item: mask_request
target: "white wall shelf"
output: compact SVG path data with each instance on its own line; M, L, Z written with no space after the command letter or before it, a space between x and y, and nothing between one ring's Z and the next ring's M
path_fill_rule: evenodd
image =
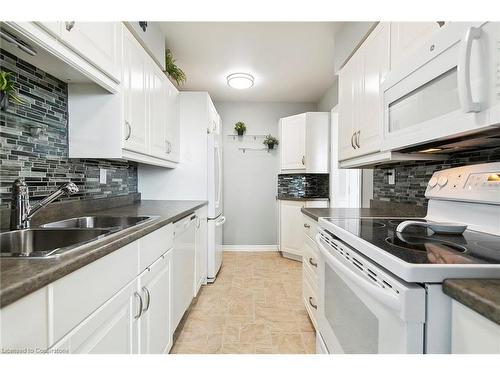
M257 138L264 138L268 135L266 134L253 134L255 135L249 134L245 134L240 136L236 134L227 134L228 137L232 137L233 140L240 139L247 139L252 138L255 140L257 140Z
M271 150L267 147L258 148L254 147L238 147L238 150L240 150L244 153L246 153L246 151L267 151L269 153Z

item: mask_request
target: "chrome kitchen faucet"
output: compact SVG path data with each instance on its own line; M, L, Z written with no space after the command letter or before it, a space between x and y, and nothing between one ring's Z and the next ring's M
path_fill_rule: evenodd
M59 189L31 206L29 199L29 189L24 179L16 179L13 184L12 189L11 218L10 216L10 229L13 230L26 229L30 227L30 220L36 213L49 204L63 195L69 196L75 194L80 190L78 188L72 181L61 185Z

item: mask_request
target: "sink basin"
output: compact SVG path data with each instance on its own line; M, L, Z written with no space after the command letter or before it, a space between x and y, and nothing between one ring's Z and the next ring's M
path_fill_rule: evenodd
M0 255L3 257L26 257L30 258L47 257L59 255L79 245L102 237L112 232L111 230L101 229L26 229L0 233Z
M84 217L80 217L63 220L42 225L42 228L113 228L118 227L123 229L135 225L151 218L150 216L125 216L121 217L117 216L88 216Z

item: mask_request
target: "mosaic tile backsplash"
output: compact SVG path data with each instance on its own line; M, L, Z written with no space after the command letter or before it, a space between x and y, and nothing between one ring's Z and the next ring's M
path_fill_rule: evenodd
M329 174L278 174L278 198L329 198Z
M11 200L11 185L16 178L23 177L29 185L31 197L36 200L55 190L62 183L71 180L80 188L80 193L63 199L67 200L109 197L137 192L137 166L133 163L109 160L69 159L67 130L68 116L68 103L67 84L27 63L6 51L0 49L0 68L11 73L20 98L25 102L21 105L11 103L7 111L0 111L0 207L8 207ZM99 184L99 168L105 168L107 172L107 184ZM42 133L33 136L32 131L36 129Z
M374 169L374 200L387 201L416 204L420 206L427 206L427 200L425 197L425 192L428 181L432 176L435 171L471 164L494 162L500 161L500 147L496 148L474 151L453 154L450 158L444 161L401 163L382 166ZM395 185L388 185L387 169L395 169L396 173Z

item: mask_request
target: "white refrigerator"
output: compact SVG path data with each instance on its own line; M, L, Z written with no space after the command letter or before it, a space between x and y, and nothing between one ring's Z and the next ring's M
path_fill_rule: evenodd
M180 162L176 169L166 169L143 165L139 165L139 189L143 199L190 200L208 200L208 234L207 263L207 281L213 283L222 264L222 242L223 226L226 220L223 214L222 136L221 121L210 97L207 92L180 92Z

